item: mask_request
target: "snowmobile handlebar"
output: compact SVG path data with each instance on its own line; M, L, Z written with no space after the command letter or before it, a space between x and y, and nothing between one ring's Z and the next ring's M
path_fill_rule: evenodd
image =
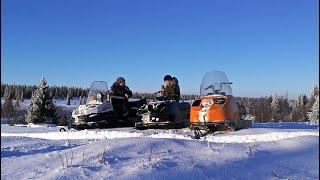
M222 85L227 84L234 84L231 82L222 82L220 83L216 83L212 84L205 88L205 90L207 90L211 88L215 88L215 84L218 84L220 89L217 89L217 91L221 91L222 87Z
M158 91L154 93L153 94L163 93L163 91Z

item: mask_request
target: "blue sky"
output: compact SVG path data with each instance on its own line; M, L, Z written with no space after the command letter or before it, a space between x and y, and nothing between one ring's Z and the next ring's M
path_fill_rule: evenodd
M93 80L105 80L110 84L119 76L124 76L129 86L133 91L148 92L157 91L162 83L163 76L169 74L177 76L183 93L199 93L200 82L205 72L212 70L224 70L233 84L233 94L240 96L265 96L271 92L276 91L281 94L287 89L290 97L294 97L300 93L309 93L312 86L319 81L319 39L318 35L319 29L318 19L319 13L317 0L167 0L58 0L2 0L1 13L2 22L1 31L1 81L7 83L37 84L42 76L47 77L49 85L63 85L88 87Z

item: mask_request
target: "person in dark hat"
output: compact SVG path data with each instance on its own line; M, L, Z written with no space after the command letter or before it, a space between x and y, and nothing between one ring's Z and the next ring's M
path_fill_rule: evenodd
M125 115L129 112L130 108L128 101L129 98L132 97L132 92L129 88L125 83L125 79L122 77L118 77L111 87L110 95L114 109L118 117Z
M176 81L172 81L174 80L172 76L168 75L167 74L164 78L165 86L162 86L160 90L165 97L166 99L171 100L175 100L179 101L180 97L180 90ZM179 92L176 91L179 90Z
M111 90L111 95L114 96L118 96L123 97L128 100L132 95L132 91L130 90L128 86L126 86L125 81L126 80L122 77L118 77L115 83L112 85Z

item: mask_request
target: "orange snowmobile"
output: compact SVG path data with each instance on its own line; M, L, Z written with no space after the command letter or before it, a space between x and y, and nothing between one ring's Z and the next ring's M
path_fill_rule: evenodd
M200 138L200 137L216 131L230 131L242 129L251 127L253 121L245 120L246 112L244 106L239 102L232 96L231 83L223 72L219 71L210 71L204 75L200 88L200 98L192 103L190 114L190 129L194 131L196 140Z

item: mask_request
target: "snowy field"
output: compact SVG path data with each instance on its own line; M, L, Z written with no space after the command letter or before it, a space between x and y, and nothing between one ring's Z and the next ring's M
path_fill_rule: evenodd
M193 134L189 129L171 130L146 130L140 131L133 128L124 128L89 130L73 132L59 132L59 127L46 125L30 127L1 125L1 179L319 179L319 131L318 126L314 126L303 123L265 123L263 124L254 124L253 128L229 133L215 133L199 140L192 139Z

